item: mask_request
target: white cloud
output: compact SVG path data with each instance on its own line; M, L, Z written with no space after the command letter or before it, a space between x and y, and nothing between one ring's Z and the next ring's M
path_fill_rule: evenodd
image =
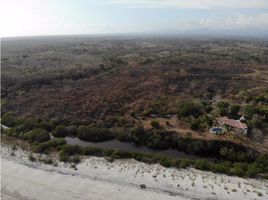
M235 16L225 18L221 19L213 19L207 18L203 19L202 17L199 21L194 21L192 24L193 28L195 26L198 28L220 29L248 29L246 28L255 29L253 28L260 29L268 29L268 13L263 13L265 14L261 14L253 16L238 14Z
M226 23L228 25L239 26L241 28L268 28L268 13L264 13L266 14L262 14L255 16L240 15L235 19L229 18L231 19L226 20L225 24Z
M200 19L199 24L201 28L206 28L210 27L210 26L212 22L212 20L207 18L205 19Z
M130 7L173 7L185 9L206 9L225 8L260 8L265 9L263 8L268 8L268 0L106 0L105 3L112 4L121 4Z

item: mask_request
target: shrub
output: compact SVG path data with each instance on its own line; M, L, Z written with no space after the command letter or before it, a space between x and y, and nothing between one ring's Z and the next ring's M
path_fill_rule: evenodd
M187 117L192 116L197 117L201 115L202 114L201 107L199 104L192 102L182 102L179 106L178 115L179 119L181 117Z
M14 127L16 124L16 119L13 113L5 113L1 118L1 123L6 126L10 127Z
M123 142L127 141L131 141L131 138L129 134L125 132L119 131L114 132L113 134L117 140L118 138L118 140Z
M187 160L181 160L179 164L179 168L183 168L184 169L190 166L190 162Z
M18 133L16 128L7 128L9 129L5 129L0 133L5 134L9 136L18 137L19 137Z
M104 156L105 154L103 150L101 148L97 147L84 147L83 150L83 154L85 155L100 156Z
M72 125L65 127L65 129L66 135L70 135L75 136L77 135L77 126L73 125Z
M38 123L34 118L28 117L30 118L21 118L17 120L16 126L19 131L23 131L24 132L29 131L33 129L38 127ZM42 130L44 130L43 128Z
M248 105L246 106L245 106L244 110L245 116L249 119L251 119L254 114L258 112L257 111L256 106L252 105Z
M41 122L38 124L37 123L37 128L41 128L50 132L54 129L54 126L52 122L43 122L45 121Z
M52 131L52 135L55 137L65 137L67 134L65 127L63 125L59 125L54 129L56 130Z
M160 160L160 164L165 167L170 167L175 165L176 161L174 159L168 158L163 158Z
M262 169L256 165L258 164L256 163L252 163L254 164L250 164L247 169L246 174L247 177L254 177L258 174L262 172Z
M132 111L129 113L131 117L135 117L136 113L135 111Z
M217 107L219 108L219 114L222 116L226 116L228 113L230 104L229 103L224 101L221 101L217 103Z
M211 165L210 169L214 172L219 173L227 173L228 171L228 167L227 167L222 163L216 163L212 165Z
M148 137L147 136L143 128L143 126L139 126L132 128L132 130L130 131L130 135L133 141L140 144L145 144L146 142Z
M69 155L79 154L83 152L83 150L81 146L77 145L75 145L65 144L60 147L61 150Z
M160 123L158 121L154 120L151 121L151 126L156 129L160 129Z
M106 128L101 128L89 126L80 126L77 131L77 137L82 140L89 141L98 142L112 139L114 138L113 134L110 133L109 130L105 129Z
M193 165L196 169L205 170L211 169L210 168L210 166L208 161L204 160L196 160Z
M228 109L230 105L229 103L224 101L221 101L217 103L217 107L220 108Z
M47 131L43 129L37 128L38 129L33 129L33 130L24 134L24 138L28 140L30 142L36 142L40 143L43 142L48 141L50 140L50 136L48 132Z
M207 113L212 113L210 112L214 109L210 106L207 106L205 109L206 114Z
M242 163L234 163L233 166L234 167L230 169L231 174L233 175L240 176L240 177L245 175L245 173L246 163L245 165Z
M233 105L230 107L230 111L229 116L232 118L237 118L238 117L238 113L240 109L240 106L238 105Z
M36 160L34 156L31 154L29 156L29 160L32 162Z
M165 149L170 146L169 145L169 144L166 138L168 137L168 133L166 132L159 131L157 130L153 130L153 131L148 133L148 139L146 139L145 145L151 148L160 149Z
M196 119L195 119L191 121L190 124L190 128L193 130L200 130L201 128L200 124L200 120Z
M69 161L69 155L65 152L62 150L59 152L59 155L60 161L66 162Z
M127 122L127 121L124 116L119 116L121 117L117 117L116 122L117 120L117 125L123 127L121 126L125 126Z
M78 163L81 161L79 156L77 155L73 156L70 158L70 160L71 162Z
M66 143L67 142L63 139L53 138L55 139L53 139L49 141L38 144L32 146L32 150L35 152L40 153L47 153L53 148L57 148L57 147L62 145Z
M131 158L132 157L131 153L120 150L116 150L118 149L114 150L112 154L110 156L113 158L118 158L116 159L123 158Z

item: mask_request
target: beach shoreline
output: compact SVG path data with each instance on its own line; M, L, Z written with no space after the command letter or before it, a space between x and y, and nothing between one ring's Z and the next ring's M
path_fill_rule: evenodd
M1 187L2 191L1 195L2 199L86 199L100 200L105 199L152 199L156 200L165 199L236 199L268 199L268 181L265 180L234 177L193 169L184 169L166 168L158 164L149 165L132 159L119 159L111 162L104 158L94 157L84 157L81 162L74 167L70 164L59 162L55 166L51 165L47 165L42 162L29 160L30 152L19 149L13 149L7 145L2 145L1 152L1 172L2 182Z

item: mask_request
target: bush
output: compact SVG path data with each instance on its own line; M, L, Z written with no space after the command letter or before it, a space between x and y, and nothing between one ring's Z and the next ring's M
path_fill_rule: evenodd
M54 129L56 130L52 131L52 135L55 137L65 137L67 134L65 127L63 125L59 125Z
M67 142L63 139L52 139L52 140L38 144L32 146L32 150L37 153L47 153L53 148L57 148L57 147L62 145L66 143Z
M254 177L258 174L262 172L262 169L256 164L258 163L252 163L254 164L250 164L248 167L246 172L245 172L247 177Z
M248 118L246 119L251 119L254 114L258 112L257 111L256 106L252 105L248 105L246 106L245 106L244 110L245 116Z
M196 117L196 118L202 114L201 107L199 104L192 102L182 102L179 106L178 115L179 119L181 117L187 117L192 116Z
M210 168L210 163L208 161L204 160L196 160L193 165L194 167L194 168L202 170L209 170Z
M158 121L154 120L151 121L151 126L156 129L160 129L160 123Z
M238 113L240 109L240 106L238 105L233 105L230 107L230 111L229 116L232 118L238 118Z
M121 116L116 118L117 124L117 125L122 127L126 125L127 123L127 121L124 116Z
M33 129L33 130L24 134L24 138L30 142L36 142L40 143L43 142L48 141L50 140L50 136L48 132L47 131L43 129L37 128L38 129Z
M31 162L35 161L36 160L34 156L31 154L30 153L29 157L28 157Z
M76 136L77 134L77 126L73 125L72 125L65 127L66 136L67 135Z
M70 159L68 154L62 150L59 152L59 155L60 161L66 162L70 160L68 159Z
M207 106L205 109L206 114L207 113L212 113L210 112L214 109L210 106Z
M168 133L166 132L159 131L157 130L153 130L153 131L148 133L148 139L146 141L145 145L151 148L160 149L165 149L169 147L169 144L166 138L168 137Z
M81 161L79 156L77 155L73 156L70 158L70 160L71 162L78 163Z
M132 128L132 130L130 131L130 135L133 141L139 144L144 144L146 143L148 138L143 128L143 126L139 126Z
M224 101L221 101L217 103L217 107L219 108L219 114L222 116L226 116L228 113L230 104Z
M165 167L170 167L175 165L176 161L174 159L168 158L163 158L160 160L160 164Z
M48 131L49 132L51 132L54 128L54 124L51 122L39 122L41 123L37 124L37 128L41 128Z
M10 136L17 137L18 139L19 136L16 128L7 128L9 129L5 129L0 133Z
M235 175L240 177L244 176L245 172L241 167L237 165L237 167L236 165L233 169L232 167L230 171L232 175Z
M2 124L9 127L14 127L16 124L16 119L13 113L6 113L2 116L1 120L1 124Z
M225 167L225 165L221 163L216 163L212 165L211 164L210 170L216 173L225 173L226 174L227 173L229 168L227 167Z
M19 131L21 131L26 132L38 127L38 123L34 118L28 117L30 118L21 118L17 120L16 126Z
M100 156L104 156L106 155L102 149L98 147L84 147L83 150L83 154L85 155ZM111 153L114 151L112 150L113 151L109 153Z
M130 141L131 141L131 138L129 134L125 132L119 131L114 132L113 134L117 140L118 138L118 140L123 142Z
M183 168L184 169L190 166L190 162L187 160L181 160L179 163L179 168Z
M200 120L196 119L195 119L191 121L190 124L190 128L193 130L200 130L201 129L200 124Z
M224 101L221 101L217 103L217 107L220 108L228 109L230 105L229 103Z
M110 156L113 158L119 159L124 158L131 158L132 157L131 153L126 152L121 150L116 150L118 149L114 150L112 154Z
M113 134L109 132L110 131L104 128L101 128L89 126L80 126L77 131L77 137L82 140L88 141L99 142L114 139L114 138Z
M63 145L60 147L61 151L62 151L67 154L69 155L80 154L84 151L83 150L81 146L77 145L63 144L65 145Z

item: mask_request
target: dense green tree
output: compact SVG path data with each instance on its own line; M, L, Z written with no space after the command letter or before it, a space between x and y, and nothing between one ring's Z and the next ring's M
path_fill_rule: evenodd
M232 105L230 108L229 116L232 118L238 118L238 113L240 109L240 106L235 104L236 105Z
M201 115L202 114L201 107L200 105L194 102L192 102L186 101L188 102L184 102L180 103L178 111L178 116L181 117L187 117L192 116L197 117Z
M65 137L67 134L67 132L64 126L63 125L59 125L54 129L56 130L52 131L52 135L55 137Z
M252 105L249 105L245 106L244 110L245 116L249 119L251 119L253 115L257 112L256 106Z
M143 126L138 126L133 128L132 128L130 132L130 135L133 141L140 144L145 144L148 137L147 136L144 130Z
M219 108L219 114L222 116L226 116L228 113L230 104L229 103L224 101L221 101L217 103L217 107Z

